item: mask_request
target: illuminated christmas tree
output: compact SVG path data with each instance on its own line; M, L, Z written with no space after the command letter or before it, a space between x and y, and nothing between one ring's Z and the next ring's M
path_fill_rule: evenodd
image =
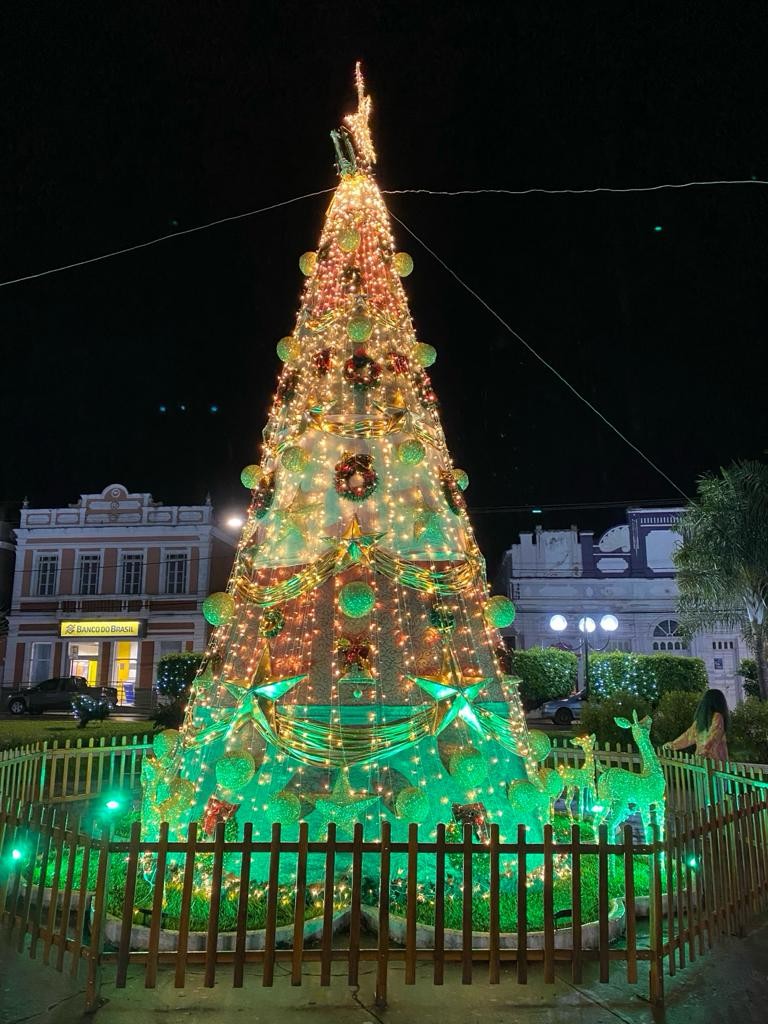
M295 328L276 345L282 363L259 461L241 473L252 499L227 592L209 596L203 609L214 629L180 735L166 732L145 767L144 819L150 834L164 818L177 833L196 820L209 835L218 820L227 820L230 835L250 820L256 838L265 838L276 820L287 838L294 837L301 819L307 820L311 838L322 838L331 820L345 839L361 821L368 839L378 838L382 817L391 820L394 836L404 836L409 822L419 822L425 839L439 823L473 822L480 840L494 820L510 839L518 821L539 814L547 799L531 752L516 684L500 667L501 628L511 623L515 610L506 596L489 597L484 566L464 504L468 475L451 463L428 370L437 357L434 347L418 339L401 281L413 271L412 257L396 250L385 205L372 173L375 157L370 131L371 102L357 68L358 109L333 136L340 179L327 212L319 247L298 260L306 281ZM509 803L515 779L522 802Z

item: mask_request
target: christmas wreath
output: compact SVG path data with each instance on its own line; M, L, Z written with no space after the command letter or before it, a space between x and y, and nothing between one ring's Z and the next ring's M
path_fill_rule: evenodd
M430 376L423 370L414 374L413 381L417 396L421 404L426 408L433 408L437 403L437 397L433 389Z
M395 350L390 350L385 355L385 365L394 375L404 375L408 373L410 366L409 360L407 356Z
M262 477L253 493L253 506L254 512L257 518L263 518L267 513L273 502L275 493L275 474L272 472Z
M451 471L442 470L440 474L442 488L445 499L449 507L454 514L459 515L466 511L466 504L461 490L456 480Z
M378 477L373 467L373 457L366 454L356 454L345 452L335 467L335 488L338 495L345 499L358 502L366 499L375 491L378 481Z
M326 376L331 367L331 348L326 348L314 353L312 358L314 369L317 376Z
M280 402L284 404L292 400L296 393L299 381L299 373L296 371L290 371L284 375L278 386L277 393L277 397Z
M378 384L382 373L382 367L361 348L358 348L350 358L344 363L343 374L346 381L352 385L355 390L366 390Z

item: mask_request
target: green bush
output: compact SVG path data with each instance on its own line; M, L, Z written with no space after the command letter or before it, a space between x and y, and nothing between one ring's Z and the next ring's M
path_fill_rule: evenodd
M658 689L656 678L647 663L648 657L630 652L614 651L607 653L595 654L590 657L590 694L599 699L605 699L619 694L641 698L653 704L658 698Z
M575 653L557 648L534 647L524 650L511 651L510 666L510 674L520 678L520 694L525 708L529 709L537 707L546 701L566 696L575 690L577 677L577 659Z
M190 652L176 652L162 656L158 662L157 679L157 687L159 693L174 700L186 694L193 681L204 656L200 653Z
M739 705L732 714L728 736L729 754L736 760L743 760L768 765L768 701L763 701L756 697L747 697L745 701Z
M755 659L751 658L741 658L738 674L744 679L743 688L745 697L760 697L759 684L757 678L757 668Z
M651 735L654 746L660 746L675 739L688 729L693 720L695 711L702 696L697 692L671 691L661 695L657 708L652 712L653 722Z
M704 662L701 658L663 653L648 654L639 656L655 677L657 690L660 697L669 692L684 692L701 694L708 688L709 684Z
M598 744L619 744L623 746L632 742L631 732L618 726L614 721L614 717L623 717L632 720L634 710L639 719L651 713L650 703L640 696L619 693L602 699L591 699L583 704L579 726L579 733L588 734L594 733Z

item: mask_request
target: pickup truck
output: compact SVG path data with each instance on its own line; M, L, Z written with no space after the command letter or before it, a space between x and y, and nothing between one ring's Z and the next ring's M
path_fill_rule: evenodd
M116 688L102 686L90 687L84 677L78 676L54 677L32 685L15 688L7 699L6 705L9 712L15 715L27 713L38 715L47 710L70 711L73 698L79 694L87 694L104 699L113 710L119 701Z

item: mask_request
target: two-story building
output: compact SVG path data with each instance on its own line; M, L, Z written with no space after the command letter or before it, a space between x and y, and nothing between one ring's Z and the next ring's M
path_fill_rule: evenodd
M237 541L236 531L218 525L210 501L201 506L170 506L154 501L150 494L133 494L120 484L111 484L100 494L82 495L76 504L61 508L22 508L16 535L16 555L3 684L42 680L55 675L74 674L118 688L121 704L149 703L158 659L165 653L205 649L208 629L200 608L208 593L226 588Z
M591 617L596 627L589 640L593 649L607 647L644 653L665 652L702 657L712 686L723 690L731 706L743 697L743 680L738 674L740 659L751 654L739 631L726 628L696 635L689 646L681 634L676 611L678 591L673 553L681 538L675 528L681 508L627 509L626 522L613 526L598 537L573 525L568 530L537 530L520 534L519 543L512 545L504 555L497 586L517 604L515 625L504 631L510 643L520 648L561 644L577 649L581 636L577 626L581 617ZM608 634L599 628L604 615L614 615L619 627ZM564 616L567 627L557 632L550 626L554 615Z

